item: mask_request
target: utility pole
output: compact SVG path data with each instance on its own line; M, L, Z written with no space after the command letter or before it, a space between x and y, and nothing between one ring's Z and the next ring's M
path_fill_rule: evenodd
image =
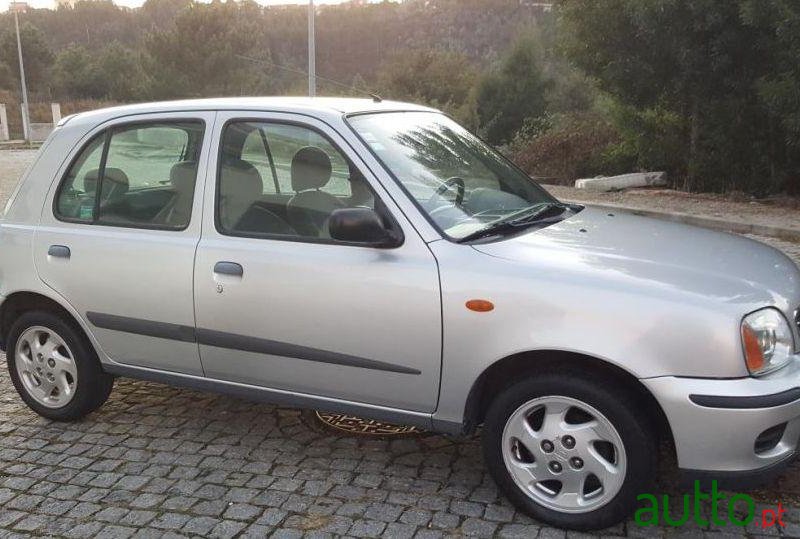
M309 0L308 21L308 87L309 97L315 97L316 93L315 55L315 15L314 2L313 0Z
M24 70L23 58L18 16L18 10L14 9L14 14L19 64L20 75L22 95L22 112L23 130L24 138L26 142L30 140L30 124L29 109L27 93L26 80Z

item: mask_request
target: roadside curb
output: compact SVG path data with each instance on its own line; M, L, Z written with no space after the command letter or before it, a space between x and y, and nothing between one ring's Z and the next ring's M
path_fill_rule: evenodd
M38 142L26 143L22 141L12 141L8 142L4 141L0 143L0 151L7 151L30 150L37 150L42 146L43 142Z
M616 204L598 203L576 200L572 199L564 201L590 206L607 210L624 211L637 215L650 217L728 232L772 237L792 242L800 242L800 230L760 224L733 221L678 212L665 212Z

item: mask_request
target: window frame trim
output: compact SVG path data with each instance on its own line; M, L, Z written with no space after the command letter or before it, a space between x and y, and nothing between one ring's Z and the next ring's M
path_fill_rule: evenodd
M105 171L107 156L111 139L115 131L120 128L124 129L139 126L150 126L184 122L201 124L203 130L199 145L200 153L198 157L202 154L204 144L208 136L208 124L204 118L192 116L170 118L136 119L107 125L92 135L80 148L71 159L60 179L53 198L51 210L54 218L58 221L73 224L144 230L151 230L171 232L183 232L190 227L195 212L191 212L189 221L182 227L152 224L141 224L107 223L99 221L99 203L102 192L102 182ZM83 153L99 137L105 137L100 163L98 169L98 182L93 210L93 216L91 220L63 216L58 209L58 204L66 180L73 167ZM195 188L193 194L193 206L197 195L197 187L200 180L201 164L201 159L198 158L198 167L195 179Z
M368 248L382 250L390 250L402 247L405 243L405 234L400 224L386 204L369 182L368 177L363 171L331 137L321 129L316 126L297 120L267 118L255 116L244 115L242 116L229 118L220 126L217 151L214 187L213 210L214 225L216 232L222 236L264 240L273 240L300 243ZM233 123L249 123L288 125L304 128L316 133L325 139L346 161L350 165L354 166L364 177L370 190L375 198L381 201L387 217L391 222L393 231L396 231L396 238L393 244L385 246L377 246L366 243L348 242L325 238L314 238L302 236L292 236L270 233L257 233L224 231L220 221L220 190L223 149L223 141L227 127Z
M277 174L277 171L272 152L270 146L263 128L260 127L257 129L268 160L271 173L273 177L273 181L275 188L275 194L282 194Z

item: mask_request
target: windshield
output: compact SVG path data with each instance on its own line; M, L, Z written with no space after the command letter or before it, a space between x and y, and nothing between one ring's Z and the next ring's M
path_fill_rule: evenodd
M557 204L555 199L486 144L443 114L432 112L394 112L357 115L348 119L354 129L442 232L456 241L477 237L484 230L499 230L497 224L515 220L522 215L530 214L535 216L541 213L536 209Z

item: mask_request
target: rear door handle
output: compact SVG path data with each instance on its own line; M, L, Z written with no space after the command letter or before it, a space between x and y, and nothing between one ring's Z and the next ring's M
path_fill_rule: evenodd
M237 263L224 261L220 261L215 264L214 269L214 273L235 276L243 277L243 267Z
M51 245L48 250L48 255L53 257L64 258L70 258L71 254L70 248L66 246L60 245Z

